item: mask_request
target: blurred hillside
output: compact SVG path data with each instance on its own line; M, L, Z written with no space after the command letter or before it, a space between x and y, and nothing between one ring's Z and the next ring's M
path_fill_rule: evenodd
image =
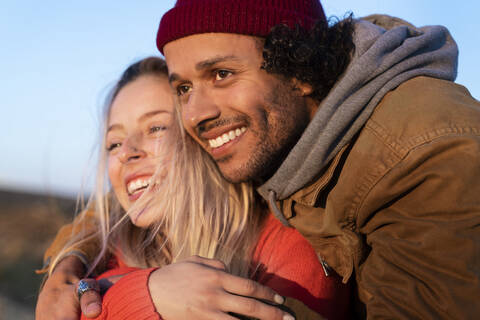
M75 210L75 199L0 190L0 319L4 320L15 319L33 319L36 299L42 276L35 274L34 270L41 268L43 253L50 243L58 230L62 225L71 221Z

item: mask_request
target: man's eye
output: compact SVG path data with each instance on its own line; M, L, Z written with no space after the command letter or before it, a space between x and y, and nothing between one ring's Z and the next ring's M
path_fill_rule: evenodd
M232 74L232 72L227 70L217 70L215 76L215 80L222 80L228 77Z
M121 143L112 143L108 145L107 150L108 152L112 151L117 148L121 146Z
M158 132L163 131L167 129L165 126L153 126L149 128L149 134L152 134Z
M181 96L187 93L191 90L191 87L187 85L179 85L177 88L177 95L180 96Z

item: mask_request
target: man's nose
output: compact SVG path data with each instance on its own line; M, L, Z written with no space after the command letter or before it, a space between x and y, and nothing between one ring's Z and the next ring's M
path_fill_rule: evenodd
M187 103L182 106L182 116L184 123L187 127L187 129L195 129L202 124L214 119L218 118L220 115L220 111L219 107L214 98L214 94L207 88L201 87L197 87L191 94L189 98Z
M129 137L122 143L120 152L119 159L122 163L126 163L138 160L143 158L146 156L146 152L144 151L142 146L141 139L137 137Z

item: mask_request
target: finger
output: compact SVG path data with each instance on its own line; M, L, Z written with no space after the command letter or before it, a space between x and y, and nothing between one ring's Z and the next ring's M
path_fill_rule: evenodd
M52 279L55 282L59 283L72 285L76 285L80 279L80 277L72 273L68 272L64 272L64 270L58 269L57 271L57 268L48 279Z
M45 287L39 295L35 311L35 319L38 320L60 319L65 320L78 320L78 316L80 308L77 297L73 294L66 294L75 291L75 287L72 285L65 285L60 288L58 288L53 291L49 287Z
M223 296L223 300L221 305L225 312L232 312L240 315L252 317L257 319L266 320L295 320L295 318L290 314L282 310L275 306L267 304L252 298L245 297L233 295L229 294L231 295Z
M220 310L213 315L207 319L224 320L233 320L244 319L243 317L239 317L239 315L237 314L221 312Z
M192 256L187 259L187 261L205 265L213 268L218 270L227 271L227 267L224 262L214 259L210 259L198 256Z
M100 315L102 307L102 300L99 292L99 285L95 279L82 279L83 282L88 283L90 288L95 288L95 290L89 289L83 293L80 297L80 307L83 314L88 318L94 318ZM77 293L79 284L77 284Z
M70 274L65 276L65 283L72 285L76 285L80 279L81 278L77 276L72 274Z
M277 304L283 304L285 299L280 295L270 288L266 286L264 286L253 280L239 277L235 276L225 273L222 277L222 284L224 289L229 292L233 294L243 296L250 297L267 301Z
M82 296L80 300L80 304L82 312L87 318L94 318L100 315L102 309L101 298L100 294L95 291L91 290L86 292L82 295Z

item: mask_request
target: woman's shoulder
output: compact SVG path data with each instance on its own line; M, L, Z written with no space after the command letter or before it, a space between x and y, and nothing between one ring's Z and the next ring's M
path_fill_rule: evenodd
M325 316L336 318L347 318L342 314L338 312L338 308L344 309L348 307L350 296L349 285L343 284L339 276L332 274L327 277L324 272L322 265L315 251L311 245L296 229L285 226L272 215L270 214L266 219L258 241L254 256L254 266L256 270L253 279L271 288L282 295L299 300L313 310Z
M294 228L285 226L275 217L270 212L266 217L254 251L253 262L269 273L288 275L291 271L298 275L304 270L311 274L322 268L319 260L313 248L307 240Z
M270 265L286 262L282 259L287 259L289 260L293 257L300 259L305 263L308 262L309 266L316 265L321 266L317 256L312 246L295 228L285 226L276 218L270 213L269 213L265 220L264 224L258 239L254 255L254 260Z
M128 274L135 271L140 270L139 268L123 266L121 267L117 267L106 271L97 277L96 276L96 280L99 280L107 278L114 276L118 276Z

